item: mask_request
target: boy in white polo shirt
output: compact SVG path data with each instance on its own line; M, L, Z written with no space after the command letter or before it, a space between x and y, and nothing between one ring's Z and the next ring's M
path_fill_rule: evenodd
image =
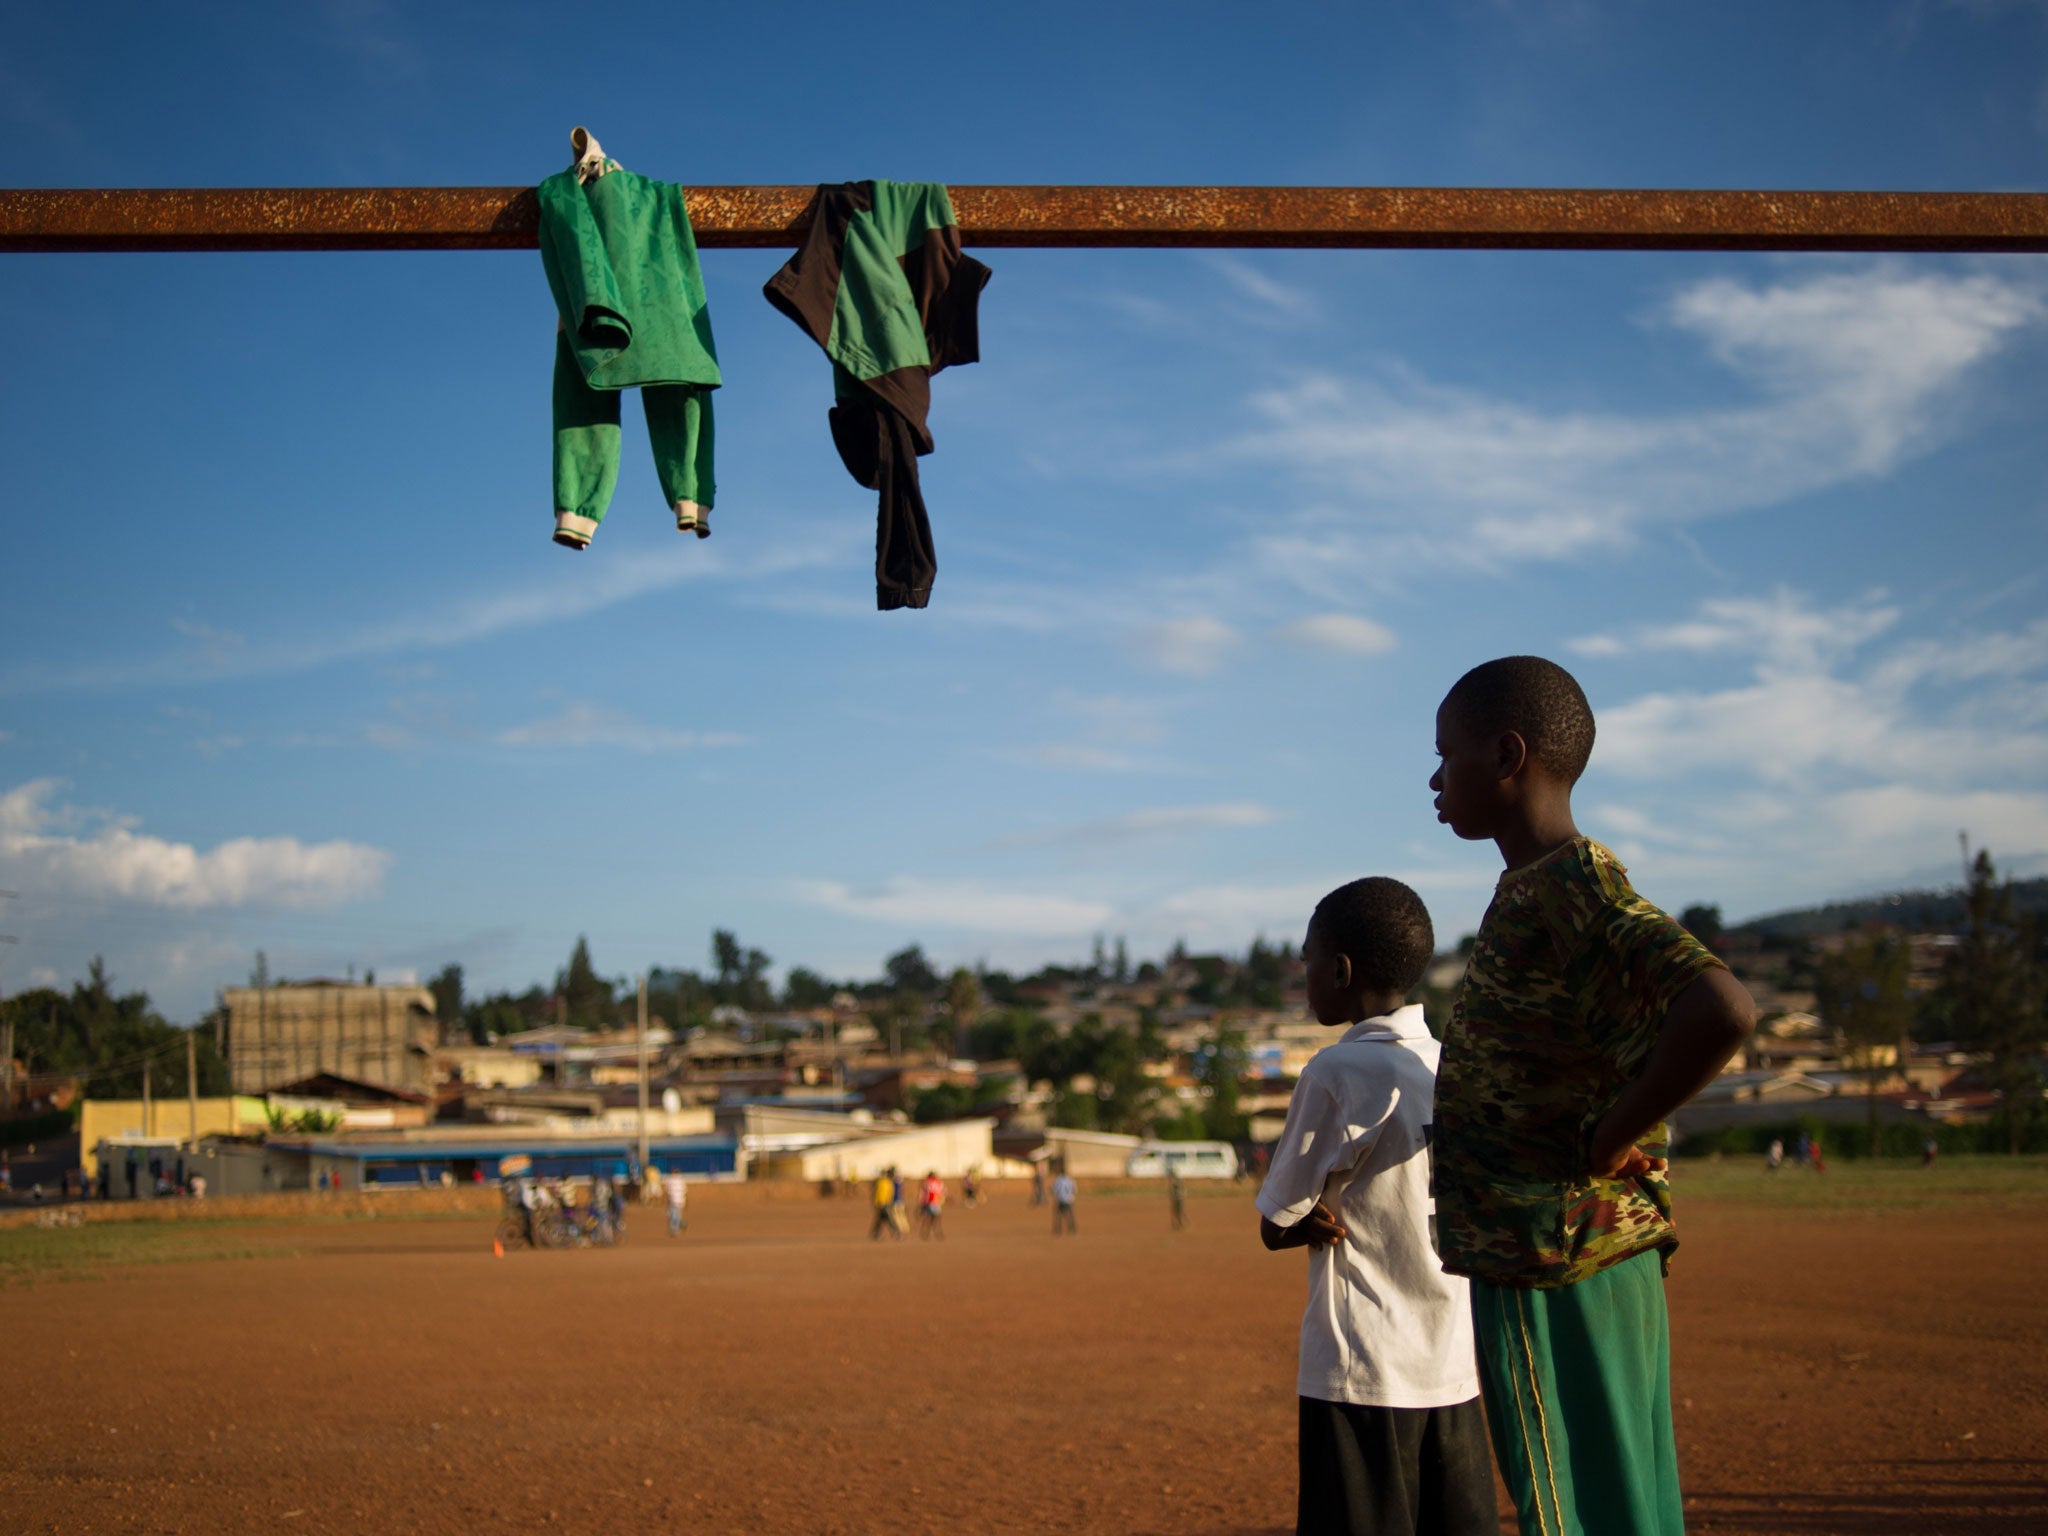
M1433 1248L1426 1132L1432 1118L1438 1044L1428 1033L1420 1005L1403 1006L1434 953L1433 927L1419 896L1399 881L1373 877L1352 882L1323 897L1310 921L1302 950L1310 1009L1325 1026L1346 1026L1343 1036L1312 1058L1293 1092L1287 1119L1257 1200L1267 1248L1310 1247L1309 1297L1300 1329L1298 1536L1422 1536L1495 1536L1498 1526L1466 1281L1443 1273Z

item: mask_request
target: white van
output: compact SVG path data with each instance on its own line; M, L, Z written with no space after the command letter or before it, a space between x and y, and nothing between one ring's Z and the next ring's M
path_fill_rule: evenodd
M1217 1141L1144 1142L1127 1158L1126 1175L1132 1177L1166 1178L1170 1172L1178 1172L1183 1179L1232 1179L1238 1173L1238 1160L1234 1149L1229 1143Z

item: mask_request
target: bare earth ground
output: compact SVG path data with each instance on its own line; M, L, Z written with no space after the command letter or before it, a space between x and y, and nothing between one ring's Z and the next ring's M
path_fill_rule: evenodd
M23 1269L0 1288L0 1532L636 1532L1263 1533L1292 1529L1293 1355L1304 1260L1260 1249L1245 1187L1197 1191L1188 1232L1170 1233L1163 1194L1082 1193L1079 1238L1051 1240L1047 1214L1008 1187L983 1209L948 1212L949 1242L869 1243L860 1201L778 1198L739 1186L694 1192L690 1234L673 1243L640 1211L623 1249L491 1255L488 1219L257 1222L141 1234L161 1262ZM1753 1535L2048 1530L2048 1203L1763 1210L1708 1197L1684 1208L1686 1243L1671 1280L1678 1426L1692 1529ZM23 1245L141 1232L127 1226L0 1236L0 1278Z

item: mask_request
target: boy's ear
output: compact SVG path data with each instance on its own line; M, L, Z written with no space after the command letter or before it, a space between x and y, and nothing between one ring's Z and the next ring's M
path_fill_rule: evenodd
M1334 956L1332 967L1334 982L1340 991L1349 989L1352 982L1352 963L1347 955L1340 953Z
M1518 776L1530 760L1526 741L1518 732L1510 730L1500 734L1496 742L1496 758L1497 778L1504 780Z

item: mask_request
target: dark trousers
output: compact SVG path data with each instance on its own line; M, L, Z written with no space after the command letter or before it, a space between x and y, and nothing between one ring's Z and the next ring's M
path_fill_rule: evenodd
M1480 1400L1434 1409L1405 1409L1344 1404L1303 1397L1299 1401L1299 1453L1298 1536L1496 1536L1498 1527L1487 1427Z

